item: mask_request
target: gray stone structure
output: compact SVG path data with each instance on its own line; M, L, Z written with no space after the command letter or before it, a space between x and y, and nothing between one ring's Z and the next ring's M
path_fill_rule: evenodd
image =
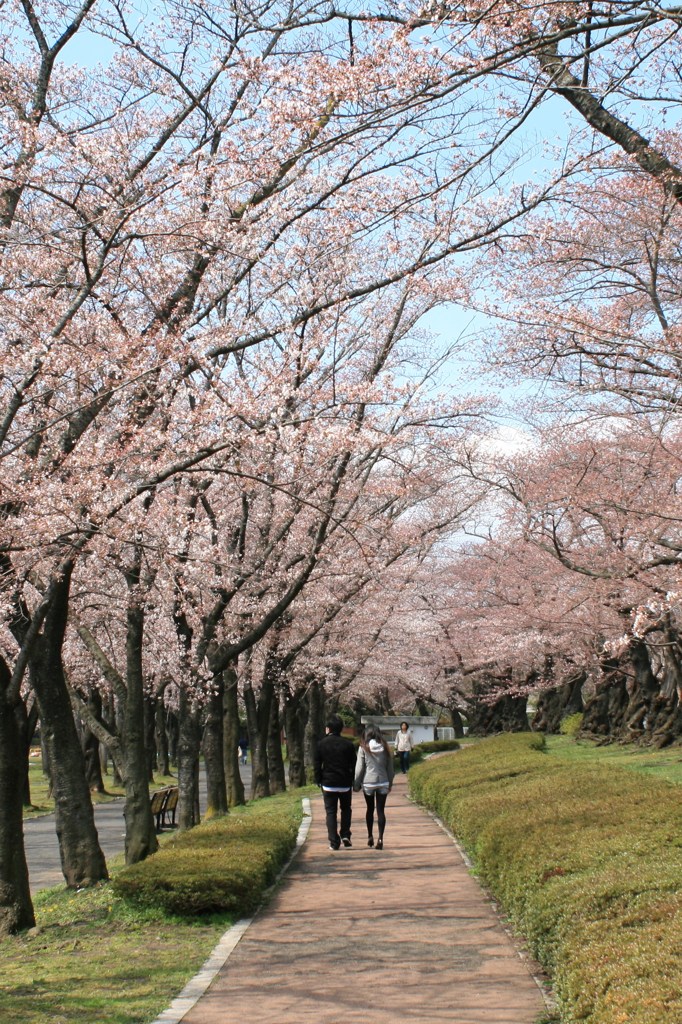
M438 716L424 716L404 715L398 716L365 715L360 718L363 726L371 724L380 728L387 742L392 745L402 722L407 722L412 732L415 744L432 741L436 739L436 728L438 720Z

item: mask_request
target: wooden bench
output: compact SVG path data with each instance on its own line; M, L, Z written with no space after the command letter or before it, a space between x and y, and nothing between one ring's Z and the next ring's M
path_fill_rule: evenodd
M176 827L176 811L178 800L178 787L169 787L152 794L150 804L152 816L155 818L155 825L157 833L162 831L164 827L168 827L172 828ZM170 816L170 825L167 820L167 816Z

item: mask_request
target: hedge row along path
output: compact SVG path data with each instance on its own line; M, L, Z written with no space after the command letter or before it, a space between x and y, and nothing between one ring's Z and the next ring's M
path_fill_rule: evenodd
M353 848L332 852L327 847L322 798L312 798L312 824L308 838L272 900L254 918L205 993L182 1019L183 1024L224 1024L228 1021L251 1021L263 1024L393 1024L398 1019L418 1021L422 1024L533 1024L548 1015L545 999L531 972L535 966L519 954L483 891L470 874L456 845L430 816L408 800L404 777L398 777L387 807L388 822L383 852L367 848L362 794L354 796Z

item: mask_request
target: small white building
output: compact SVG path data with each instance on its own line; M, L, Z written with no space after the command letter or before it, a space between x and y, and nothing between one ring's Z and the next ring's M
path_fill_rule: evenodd
M363 726L371 724L379 728L389 744L392 745L403 721L407 723L412 732L415 744L432 741L436 739L437 716L417 716L411 715L394 716L366 715L361 717L361 722Z

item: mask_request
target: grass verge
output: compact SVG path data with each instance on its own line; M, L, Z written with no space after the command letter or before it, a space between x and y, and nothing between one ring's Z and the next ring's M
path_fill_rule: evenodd
M114 869L114 882L78 892L56 889L43 891L35 899L38 929L0 941L0 1020L20 1024L142 1024L155 1018L174 998L210 954L222 933L238 918L251 910L291 852L302 816L300 790L261 800L164 843L159 853L135 868L135 872L158 875L158 862L175 850L171 856L191 859L193 846L205 858L208 847L220 848L220 860L227 871L231 862L238 862L241 879L249 872L250 862L244 863L244 844L236 835L247 828L260 837L251 846L254 882L247 887L248 906L233 898L230 910L207 915L180 915L171 913L159 903L130 900L116 892L117 880L133 869ZM263 860L268 860L269 870L262 872ZM264 845L266 853L256 856L257 849ZM211 874L204 877L210 888Z
M29 763L29 780L31 799L31 807L24 807L23 818L33 818L54 812L54 800L49 791L49 781L42 769L42 763L36 754ZM95 792L91 793L91 797L94 804L107 802L125 796L125 791L123 787L114 784L111 776L104 775L104 780L106 792L102 794ZM154 782L150 786L150 791L177 784L177 779L171 776L156 775Z
M595 759L580 761L554 750L548 757L542 736L524 734L483 741L453 756L434 758L410 771L411 794L441 817L465 846L478 872L552 978L563 1021L590 1024L667 1024L682 1020L682 834L678 786Z

